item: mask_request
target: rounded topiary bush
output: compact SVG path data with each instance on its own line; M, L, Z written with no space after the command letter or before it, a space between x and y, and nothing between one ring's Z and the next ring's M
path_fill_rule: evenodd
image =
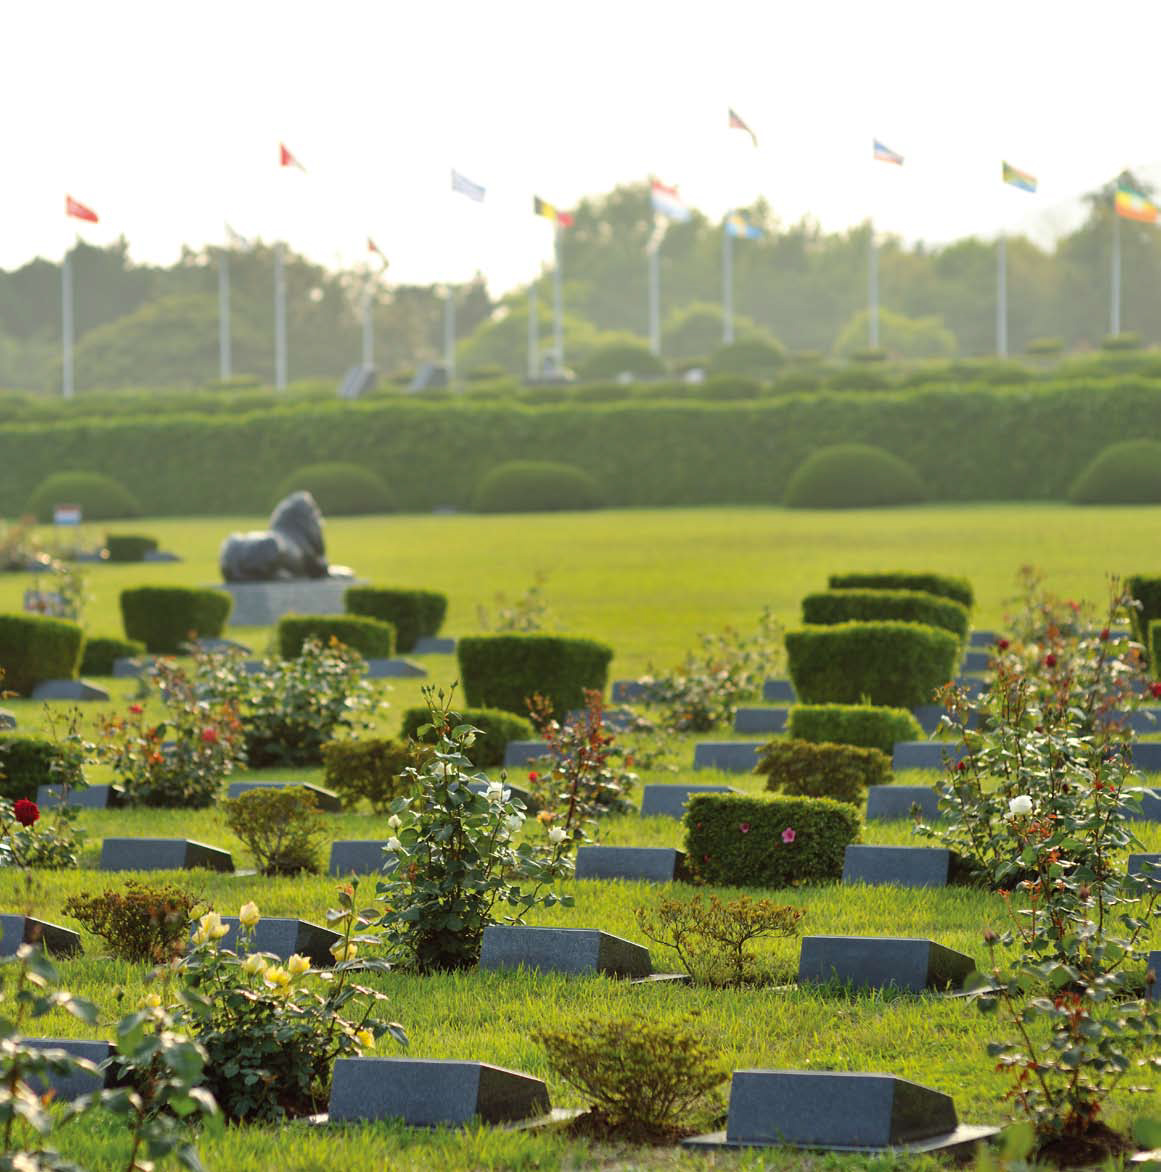
M604 496L594 478L584 470L568 464L546 461L511 461L495 467L482 477L477 487L473 503L474 511L488 513L581 510L599 508L604 504Z
M781 344L771 339L752 337L719 346L710 356L707 371L707 375L742 375L763 378L773 377L786 362L786 353Z
M625 373L633 375L663 375L666 367L645 342L635 342L627 340L599 347L590 354L581 366L579 373L583 379L593 381L612 378Z
M1104 448L1078 475L1069 490L1068 499L1075 504L1149 504L1161 502L1161 441L1140 439L1120 442Z
M377 514L391 511L395 506L386 484L377 474L359 465L347 462L336 461L312 464L301 468L282 480L275 497L280 500L294 492L302 490L310 492L325 516Z
M110 637L95 636L86 639L84 643L80 667L81 676L113 676L115 661L120 658L135 658L146 654L145 644L141 641Z
M275 631L275 639L280 656L285 660L300 657L305 641L315 637L326 643L333 638L367 659L390 658L394 651L395 629L391 623L374 618L357 615L338 615L316 616L285 615L278 621Z
M120 602L124 629L128 639L142 642L150 653L175 654L190 640L200 637L214 638L221 636L233 605L232 596L223 591L172 586L142 586L121 591Z
M83 640L83 629L75 622L32 614L0 614L0 667L4 672L0 688L28 696L38 684L46 680L76 678Z
M141 514L140 504L128 489L111 477L102 474L80 471L63 471L48 475L30 495L26 508L42 522L52 522L54 505L68 504L80 506L84 521L91 521L135 517Z
M856 508L911 503L925 499L926 493L917 473L909 464L891 453L870 445L852 443L828 446L815 451L802 462L792 475L786 489L784 503L790 508Z

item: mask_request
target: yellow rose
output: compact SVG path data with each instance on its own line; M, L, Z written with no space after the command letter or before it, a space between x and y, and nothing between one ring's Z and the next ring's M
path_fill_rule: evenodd
M241 907L238 918L243 927L250 929L257 925L260 919L260 913L258 907L253 901L249 901Z
M241 966L243 971L249 975L260 975L266 972L267 966L267 962L264 957L256 953L248 956Z
M355 958L357 954L357 946L354 944L345 944L342 940L331 947L331 953L335 958L336 962L341 963Z
M143 996L140 1003L140 1007L144 1009L153 1008L160 1008L161 1004L161 999L159 995L155 993L151 993Z
M199 929L195 935L200 934L202 938L201 942L220 939L228 934L230 930L229 926L224 923L218 913L211 911L203 915L199 921Z
M284 988L290 985L292 979L291 975L287 970L281 966L271 966L265 971L264 978L267 984L276 988Z
M363 1050L373 1048L375 1041L372 1031L365 1029L361 1029L355 1035L355 1041Z
M309 971L311 966L309 959L300 954L293 954L289 959L287 963L287 969L292 976L298 976Z

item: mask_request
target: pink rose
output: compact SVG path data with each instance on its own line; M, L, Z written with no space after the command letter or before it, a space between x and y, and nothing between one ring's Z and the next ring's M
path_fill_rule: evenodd
M788 845L794 842L796 837L796 832L793 828L787 827L783 831L781 835L782 842L787 845Z

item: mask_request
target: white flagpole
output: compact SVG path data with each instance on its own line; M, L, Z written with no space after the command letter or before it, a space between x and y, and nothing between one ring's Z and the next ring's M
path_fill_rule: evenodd
M649 332L651 352L657 356L661 355L660 288L660 276L659 253L661 241L658 239L647 248L648 267L649 315Z
M529 380L535 380L539 375L539 330L537 284L537 278L531 282L529 287L527 372Z
M280 241L274 245L275 340L275 390L285 392L287 385L287 340L286 317L286 293L284 271L284 245Z
M869 226L868 261L868 291L869 329L868 344L870 349L874 350L879 348L879 298L877 253L873 222Z
M368 281L363 300L362 341L362 363L364 367L373 367L374 361L373 311L374 305L373 284Z
M1114 337L1121 333L1121 248L1120 217L1114 209L1113 222L1113 237L1111 267L1110 333Z
M1008 318L1006 268L1006 237L1002 231L997 242L997 283L996 322L996 352L998 357L1006 358L1008 354Z
M723 287L723 344L732 344L734 340L734 300L733 277L733 238L728 227L728 215L722 226L723 240L722 273Z
M444 358L447 375L448 385L451 385L455 377L456 344L455 329L455 287L448 283L446 290L444 320Z
M561 230L554 222L555 267L554 272L554 348L557 370L562 372L564 368L563 318L562 269L561 262Z
M219 379L224 383L232 377L231 335L230 320L230 285L228 249L219 247L218 254L219 327Z
M73 398L75 393L73 352L74 340L74 307L73 274L71 258L71 250L66 250L62 266L62 397L67 400Z

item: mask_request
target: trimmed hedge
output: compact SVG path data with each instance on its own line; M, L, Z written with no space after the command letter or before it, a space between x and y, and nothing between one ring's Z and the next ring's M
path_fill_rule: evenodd
M666 370L664 363L653 353L644 341L637 342L626 340L599 347L590 354L581 365L580 371L581 377L587 380L598 380L615 378L625 372L635 375L663 375Z
M841 880L846 846L860 839L860 814L848 804L823 798L757 798L740 795L692 794L685 817L685 846L688 868L694 881L723 886L781 887ZM794 832L793 842L785 843L782 836L788 829Z
M894 620L919 623L948 630L964 641L968 636L970 617L967 607L958 602L916 590L835 589L808 595L802 599L803 621L807 624L831 625L848 621Z
M475 493L473 507L475 511L485 513L509 513L595 509L604 506L604 496L592 475L583 469L568 464L545 461L509 461L491 470L480 481Z
M1144 644L1151 666L1151 670L1154 677L1158 676L1157 666L1161 661L1161 620L1154 619L1149 622L1148 627L1147 639Z
M80 675L85 676L109 676L113 675L114 661L119 658L132 658L144 655L146 651L145 645L142 641L97 636L85 639L80 665Z
M918 474L906 461L884 449L865 444L834 444L815 451L802 462L791 477L785 491L784 502L788 508L867 508L912 503L924 500L928 495Z
M410 793L412 788L402 771L414 764L413 753L407 744L384 738L360 738L325 742L321 748L325 785L339 793L344 806L366 799L376 813L386 813L391 800Z
M387 589L369 586L349 587L344 596L345 608L348 614L374 618L391 624L395 629L396 650L402 654L412 651L420 637L437 635L446 615L448 600L446 595L432 591L420 590Z
M1068 498L1074 504L1153 504L1161 502L1161 442L1147 439L1136 439L1113 444L1101 450L1079 474L1069 489Z
M81 507L83 520L90 521L135 517L141 514L140 505L132 493L113 477L96 472L78 471L63 471L52 474L40 481L28 499L26 509L44 523L52 522L54 505L63 504L74 504Z
M82 770L83 756L79 749L39 738L0 734L0 796L10 801L22 799L35 800L38 786L51 784L76 786L84 783Z
M828 586L830 590L851 589L897 590L918 591L951 599L960 603L970 610L974 604L974 596L971 584L967 579L927 572L886 571L882 572L858 572L829 575Z
M275 640L279 654L284 659L295 659L301 654L304 643L311 637L316 637L325 643L333 638L367 659L392 657L394 649L395 630L392 624L373 618L353 615L303 616L290 614L283 616L276 625Z
M120 606L125 633L128 639L142 642L150 653L175 654L193 637L221 637L233 605L232 596L224 591L175 586L142 586L123 590L120 595Z
M294 492L302 490L310 492L324 516L333 516L379 514L393 511L395 506L387 486L380 476L367 468L350 462L330 461L304 466L283 479L274 494L273 504Z
M52 679L71 679L77 676L83 640L83 629L76 623L46 616L27 614L0 614L0 666L4 671L1 688L28 696L40 682Z
M159 542L153 537L142 535L118 534L107 534L105 541L105 547L108 553L108 561L115 563L135 563L144 561L147 554L157 551Z
M536 735L531 721L499 709L479 708L464 708L457 713L456 723L472 724L482 732L467 753L476 768L490 768L503 766L506 747L509 741L534 740ZM417 739L418 729L431 720L427 707L414 707L404 711L401 735L406 738ZM435 738L429 735L428 741Z
M867 786L891 783L892 778L890 758L878 749L826 742L819 743L794 738L771 741L761 752L754 772L767 776L766 789L775 792L781 790L785 795L827 798L862 807Z
M793 737L818 744L828 741L838 745L858 745L865 749L876 749L890 757L895 750L895 741L923 741L923 729L913 715L904 708L893 708L872 704L797 704L791 709L786 731Z
M881 621L809 627L785 633L789 672L799 698L806 704L837 703L855 704L867 699L873 705L913 708L931 702L935 689L954 678L962 647L959 641L947 631L912 623Z
M558 718L571 710L584 707L586 688L604 692L613 655L612 647L592 640L540 634L505 634L459 638L457 645L457 654L466 700L473 707L497 708L522 715L528 713L526 698L538 693L547 699Z
M1151 643L1151 629L1153 621L1161 619L1161 577L1152 577L1141 575L1133 575L1126 578L1126 587L1134 599L1141 604L1140 609L1132 608L1130 615L1134 639L1143 645L1155 668L1158 661L1152 658Z

